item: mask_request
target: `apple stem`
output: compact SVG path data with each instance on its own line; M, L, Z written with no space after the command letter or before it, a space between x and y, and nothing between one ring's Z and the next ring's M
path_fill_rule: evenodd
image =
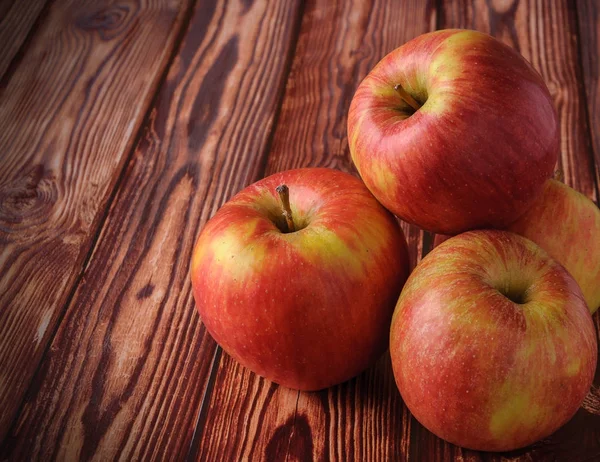
M562 170L561 169L557 169L554 173L553 178L556 180L560 182L564 182L564 174Z
M292 216L292 213L289 200L289 189L287 185L283 184L277 187L276 190L279 195L282 205L282 214L285 219L287 226L287 232L295 232L295 227Z
M395 84L394 89L406 103L410 106L416 111L420 109L422 105L415 100L409 93L404 90L400 84Z

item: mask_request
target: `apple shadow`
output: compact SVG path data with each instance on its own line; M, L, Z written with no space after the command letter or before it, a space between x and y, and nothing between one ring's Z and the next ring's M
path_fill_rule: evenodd
M508 460L522 458L527 455L533 460L555 460L582 461L600 460L600 416L590 413L581 407L572 419L550 436L527 447L517 450L498 454Z
M360 460L364 457L379 461L383 454L388 454L392 460L396 460L398 454L405 453L408 447L410 435L407 424L411 416L403 402L394 380L389 353L388 351L370 368L352 379L329 389L309 393L301 392L300 400L305 399L313 404L311 408L312 412L317 412L316 420L320 422L323 433L321 433L324 457L336 455L336 441L343 441L344 451L340 456L350 460ZM370 457L364 456L367 450Z
M356 455L366 447L386 447L386 453L395 460L400 456L413 460L472 460L495 461L519 460L552 461L560 460L579 461L600 460L600 416L581 407L571 420L550 436L527 447L513 451L498 453L476 451L458 447L439 438L424 427L414 418L405 405L395 383L388 350L374 366L352 379L335 387L308 394L318 398L326 418L326 426L329 427L332 419L351 427L345 430L353 435L352 443ZM334 442L337 435L326 435Z

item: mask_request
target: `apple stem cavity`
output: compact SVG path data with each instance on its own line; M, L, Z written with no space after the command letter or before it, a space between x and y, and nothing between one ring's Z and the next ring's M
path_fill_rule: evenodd
M287 226L287 230L283 232L291 233L296 231L292 216L292 213L289 200L289 189L287 185L283 184L277 187L276 190L279 196L282 206L282 214L285 219L285 222Z
M420 109L422 105L413 98L409 93L405 91L399 83L394 86L394 90L398 93L405 103L406 103L410 106L416 111Z

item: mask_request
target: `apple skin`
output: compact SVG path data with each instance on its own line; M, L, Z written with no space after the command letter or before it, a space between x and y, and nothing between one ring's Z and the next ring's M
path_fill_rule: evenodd
M485 230L468 232L449 239L424 258L408 279L394 313L391 330L390 349L394 376L405 403L417 420L436 435L454 444L471 449L489 451L506 451L526 446L553 433L574 415L591 386L597 361L597 341L593 322L578 285L565 269L542 249L526 238L505 231ZM524 304L514 303L502 293L521 298Z
M358 178L332 169L310 168L277 173L249 186L224 205L205 226L193 251L191 275L194 296L199 313L208 331L230 356L254 372L286 387L302 390L318 390L346 381L371 365L387 350L391 318L396 302L409 271L407 244L398 222L372 195ZM283 233L275 224L281 211L276 188L282 184L288 185L292 213L296 226L302 228L292 233Z
M397 216L426 230L446 234L456 234L470 229L502 227L516 220L540 194L544 181L551 176L559 152L559 130L555 108L543 79L519 53L486 34L467 30L443 30L419 36L384 57L360 84L351 102L348 119L349 146L353 161L366 185L380 202ZM397 83L423 106L414 113L393 88Z
M530 239L541 247L566 268L579 285L591 313L595 313L600 305L600 209L587 197L557 180L551 179L545 183L542 195L526 213L505 229ZM435 235L434 247L449 238L444 235Z

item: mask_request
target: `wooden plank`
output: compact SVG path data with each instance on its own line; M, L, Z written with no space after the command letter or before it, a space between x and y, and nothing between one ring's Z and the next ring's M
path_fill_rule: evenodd
M385 356L375 367L348 383L317 393L301 393L278 386L256 376L223 354L216 371L214 391L200 418L205 428L199 429L196 458L202 460L312 460L391 460L408 453L409 437L408 415L393 381L389 356ZM355 173L350 160L346 135L346 117L351 98L360 81L381 57L412 37L435 27L435 8L418 0L403 2L386 1L317 1L307 2L298 43L269 158L267 173L303 166L328 166ZM421 253L421 233L415 228L404 227L408 234L413 265Z
M0 0L0 80L1 82L12 61L18 53L25 41L28 35L43 11L46 4L46 0Z
M489 33L519 50L543 76L551 91L559 114L561 133L561 156L558 166L564 171L566 183L597 201L594 165L588 149L590 141L582 89L578 54L576 13L566 0L553 2L521 1L504 2L484 0L469 1L443 1L440 25L444 28L470 28ZM412 430L411 458L421 460L435 456L437 460L478 460L495 461L516 460L565 460L576 461L593 460L600 456L600 395L598 391L600 376L597 372L593 388L582 407L571 421L553 435L525 449L503 454L484 454L458 448L437 438L415 421ZM600 318L597 312L594 319L598 327Z
M583 76L583 82L585 86L585 101L587 106L588 124L591 128L590 133L593 149L593 157L595 161L595 168L596 184L600 187L600 88L600 62L598 58L600 51L599 45L600 29L600 6L596 0L578 0L577 5L579 33L579 42ZM596 203L600 205L599 197Z
M30 393L26 397L25 406L0 453L0 459L85 459L121 460L184 459L188 452L216 346L201 324L193 303L188 273L192 247L204 222L230 195L261 176L273 121L280 103L300 13L300 2L234 2L218 0L199 2L181 48L153 107L150 120L129 164L89 264Z
M2 94L0 109L0 255L0 440L4 437L60 318L87 256L117 180L168 60L186 9L186 1L160 0L132 2L57 0L32 38L27 51Z

